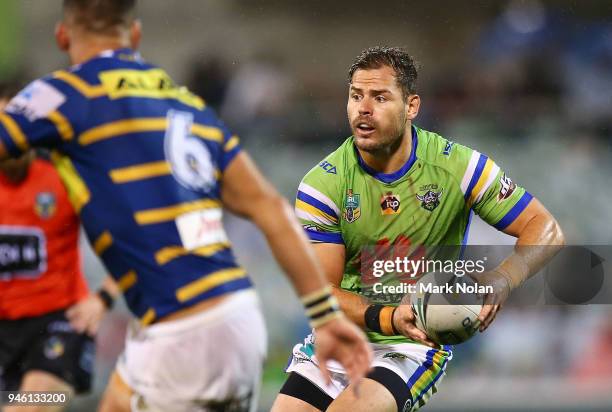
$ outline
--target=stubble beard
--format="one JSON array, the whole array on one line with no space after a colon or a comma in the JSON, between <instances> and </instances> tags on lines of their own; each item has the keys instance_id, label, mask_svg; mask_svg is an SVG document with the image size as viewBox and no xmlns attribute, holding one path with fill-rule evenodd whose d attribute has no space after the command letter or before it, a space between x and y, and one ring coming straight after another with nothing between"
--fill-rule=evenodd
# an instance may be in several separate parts
<instances>
[{"instance_id":1,"label":"stubble beard","mask_svg":"<svg viewBox=\"0 0 612 412\"><path fill-rule=\"evenodd\" d=\"M351 125L352 132L355 137L354 141L357 148L374 156L387 156L395 152L401 144L407 127L405 114L402 114L401 118L394 129L385 135L379 135L379 139L367 138L362 138L358 137L355 128ZM381 130L377 129L375 133L379 134Z\"/></svg>"}]
</instances>

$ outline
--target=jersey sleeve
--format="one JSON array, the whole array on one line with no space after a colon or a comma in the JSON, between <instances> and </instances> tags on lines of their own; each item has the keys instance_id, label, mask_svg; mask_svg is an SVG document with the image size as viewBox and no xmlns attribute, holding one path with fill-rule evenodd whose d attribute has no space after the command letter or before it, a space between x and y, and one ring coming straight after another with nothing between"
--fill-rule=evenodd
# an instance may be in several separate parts
<instances>
[{"instance_id":1,"label":"jersey sleeve","mask_svg":"<svg viewBox=\"0 0 612 412\"><path fill-rule=\"evenodd\" d=\"M73 128L67 114L67 95L49 80L39 79L31 83L14 97L10 101L0 115L0 156L17 156L32 147L53 146L73 138L74 134Z\"/></svg>"},{"instance_id":2,"label":"jersey sleeve","mask_svg":"<svg viewBox=\"0 0 612 412\"><path fill-rule=\"evenodd\" d=\"M473 210L485 221L499 230L503 230L511 224L526 207L532 199L532 195L523 188L515 184L495 162L487 156L472 149L461 183L461 188L467 205Z\"/></svg>"},{"instance_id":3,"label":"jersey sleeve","mask_svg":"<svg viewBox=\"0 0 612 412\"><path fill-rule=\"evenodd\" d=\"M296 214L306 233L312 242L317 243L327 243L344 244L341 232L340 223L341 215L337 193L337 182L334 180L338 178L336 174L327 174L324 170L317 166L308 173L303 179L299 185L295 202L295 208Z\"/></svg>"}]
</instances>

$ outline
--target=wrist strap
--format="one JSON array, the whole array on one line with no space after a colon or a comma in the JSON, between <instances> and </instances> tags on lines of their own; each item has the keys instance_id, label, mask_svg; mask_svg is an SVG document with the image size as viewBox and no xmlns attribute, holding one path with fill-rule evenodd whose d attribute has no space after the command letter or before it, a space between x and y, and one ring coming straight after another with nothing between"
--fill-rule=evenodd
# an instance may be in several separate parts
<instances>
[{"instance_id":1,"label":"wrist strap","mask_svg":"<svg viewBox=\"0 0 612 412\"><path fill-rule=\"evenodd\" d=\"M389 306L374 304L367 307L364 317L366 327L370 330L388 336L398 335L393 324L393 314L396 308Z\"/></svg>"},{"instance_id":2,"label":"wrist strap","mask_svg":"<svg viewBox=\"0 0 612 412\"><path fill-rule=\"evenodd\" d=\"M109 292L102 288L97 291L97 295L99 296L103 303L105 307L109 310L113 308L115 299L112 296Z\"/></svg>"},{"instance_id":3,"label":"wrist strap","mask_svg":"<svg viewBox=\"0 0 612 412\"><path fill-rule=\"evenodd\" d=\"M382 333L385 335L390 336L394 335L393 320L392 322L393 313L395 308L390 306L384 306L379 315L380 322Z\"/></svg>"},{"instance_id":4,"label":"wrist strap","mask_svg":"<svg viewBox=\"0 0 612 412\"><path fill-rule=\"evenodd\" d=\"M365 312L364 318L366 327L373 332L382 333L380 322L380 313L384 307L383 305L374 304L369 306L368 306Z\"/></svg>"},{"instance_id":5,"label":"wrist strap","mask_svg":"<svg viewBox=\"0 0 612 412\"><path fill-rule=\"evenodd\" d=\"M342 316L337 299L331 294L331 287L327 286L319 290L308 294L302 297L301 299L306 311L306 314L309 318L311 328L317 328L332 320Z\"/></svg>"},{"instance_id":6,"label":"wrist strap","mask_svg":"<svg viewBox=\"0 0 612 412\"><path fill-rule=\"evenodd\" d=\"M398 308L399 307L394 307L391 316L391 323L393 334L394 335L402 335L396 328L394 323L393 320L393 319L395 312Z\"/></svg>"}]
</instances>

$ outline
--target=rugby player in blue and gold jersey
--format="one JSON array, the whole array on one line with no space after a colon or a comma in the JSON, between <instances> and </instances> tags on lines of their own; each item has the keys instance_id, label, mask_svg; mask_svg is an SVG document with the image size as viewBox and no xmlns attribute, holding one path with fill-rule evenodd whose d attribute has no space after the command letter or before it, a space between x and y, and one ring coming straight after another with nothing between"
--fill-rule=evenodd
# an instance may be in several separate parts
<instances>
[{"instance_id":1,"label":"rugby player in blue and gold jersey","mask_svg":"<svg viewBox=\"0 0 612 412\"><path fill-rule=\"evenodd\" d=\"M127 304L136 319L129 329L126 344L101 404L101 411L180 411L203 410L252 411L266 348L265 329L259 306L247 273L237 264L222 225L223 208L250 219L263 231L275 256L300 294L317 335L317 354L326 375L325 359L337 359L355 380L363 377L372 358L362 332L342 316L291 208L260 173L240 147L239 141L199 97L176 85L162 68L146 63L136 51L141 35L140 24L135 17L135 0L63 0L63 19L55 28L58 47L67 53L73 66L37 80L17 95L0 115L0 157L16 156L34 146L52 147L52 157L94 249L124 293Z\"/></svg>"}]
</instances>

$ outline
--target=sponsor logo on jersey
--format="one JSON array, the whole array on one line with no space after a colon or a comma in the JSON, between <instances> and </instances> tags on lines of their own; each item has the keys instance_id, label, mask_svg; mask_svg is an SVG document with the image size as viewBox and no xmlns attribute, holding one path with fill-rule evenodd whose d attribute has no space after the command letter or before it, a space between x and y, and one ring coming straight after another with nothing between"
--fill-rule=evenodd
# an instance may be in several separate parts
<instances>
[{"instance_id":1,"label":"sponsor logo on jersey","mask_svg":"<svg viewBox=\"0 0 612 412\"><path fill-rule=\"evenodd\" d=\"M356 221L361 215L360 200L360 194L353 193L352 189L348 189L346 194L345 201L345 205L344 209L343 214L344 219L349 223Z\"/></svg>"},{"instance_id":2,"label":"sponsor logo on jersey","mask_svg":"<svg viewBox=\"0 0 612 412\"><path fill-rule=\"evenodd\" d=\"M189 250L221 243L225 243L229 242L222 223L222 210L218 208L213 209L207 209L190 212L178 216L175 220L181 241L185 249Z\"/></svg>"},{"instance_id":3,"label":"sponsor logo on jersey","mask_svg":"<svg viewBox=\"0 0 612 412\"><path fill-rule=\"evenodd\" d=\"M6 112L13 114L22 115L32 122L38 119L45 118L65 102L66 97L54 87L47 83L41 80L36 80L29 85L13 98L6 107Z\"/></svg>"},{"instance_id":4,"label":"sponsor logo on jersey","mask_svg":"<svg viewBox=\"0 0 612 412\"><path fill-rule=\"evenodd\" d=\"M64 354L65 350L65 345L63 341L60 337L56 336L51 336L45 343L43 352L45 356L49 359L56 359L60 357Z\"/></svg>"},{"instance_id":5,"label":"sponsor logo on jersey","mask_svg":"<svg viewBox=\"0 0 612 412\"><path fill-rule=\"evenodd\" d=\"M103 86L107 91L110 99L116 99L126 97L141 97L163 99L169 98L178 100L187 105L202 109L205 103L198 97L189 92L186 88L177 86L170 77L163 69L157 69L141 70L122 69L106 71L99 74L100 80Z\"/></svg>"},{"instance_id":6,"label":"sponsor logo on jersey","mask_svg":"<svg viewBox=\"0 0 612 412\"><path fill-rule=\"evenodd\" d=\"M326 173L335 174L337 174L337 171L335 166L325 160L318 165L322 168L322 169L326 171Z\"/></svg>"},{"instance_id":7,"label":"sponsor logo on jersey","mask_svg":"<svg viewBox=\"0 0 612 412\"><path fill-rule=\"evenodd\" d=\"M452 148L454 144L454 142L450 141L448 141L445 146L444 150L442 152L443 155L448 156L449 156L452 150Z\"/></svg>"},{"instance_id":8,"label":"sponsor logo on jersey","mask_svg":"<svg viewBox=\"0 0 612 412\"><path fill-rule=\"evenodd\" d=\"M34 209L36 213L40 218L44 219L48 219L54 215L57 209L56 196L51 192L41 192L36 195L36 200Z\"/></svg>"},{"instance_id":9,"label":"sponsor logo on jersey","mask_svg":"<svg viewBox=\"0 0 612 412\"><path fill-rule=\"evenodd\" d=\"M412 399L408 399L404 405L403 408L402 412L410 412L412 408L413 404Z\"/></svg>"},{"instance_id":10,"label":"sponsor logo on jersey","mask_svg":"<svg viewBox=\"0 0 612 412\"><path fill-rule=\"evenodd\" d=\"M397 214L401 211L400 198L400 194L396 195L389 192L382 196L380 205L381 207L381 215L392 215Z\"/></svg>"},{"instance_id":11,"label":"sponsor logo on jersey","mask_svg":"<svg viewBox=\"0 0 612 412\"><path fill-rule=\"evenodd\" d=\"M500 178L501 187L497 197L497 201L500 202L510 197L516 188L516 184L504 173Z\"/></svg>"},{"instance_id":12,"label":"sponsor logo on jersey","mask_svg":"<svg viewBox=\"0 0 612 412\"><path fill-rule=\"evenodd\" d=\"M293 356L293 361L295 364L299 364L308 362L309 363L313 363L312 359L306 355L304 354L298 353L294 353Z\"/></svg>"},{"instance_id":13,"label":"sponsor logo on jersey","mask_svg":"<svg viewBox=\"0 0 612 412\"><path fill-rule=\"evenodd\" d=\"M10 280L14 278L27 278L32 279L37 277L46 271L46 243L44 234L41 229L26 227L0 225L0 281Z\"/></svg>"},{"instance_id":14,"label":"sponsor logo on jersey","mask_svg":"<svg viewBox=\"0 0 612 412\"><path fill-rule=\"evenodd\" d=\"M416 193L416 197L421 203L421 207L431 212L440 204L440 200L442 196L443 189L441 187L438 192L438 185L436 184L423 185L419 190L421 193Z\"/></svg>"}]
</instances>

